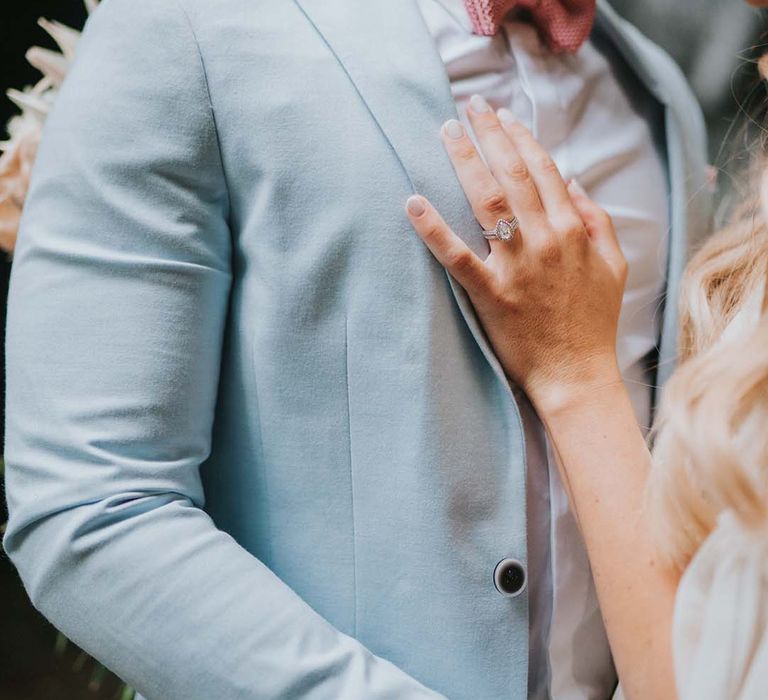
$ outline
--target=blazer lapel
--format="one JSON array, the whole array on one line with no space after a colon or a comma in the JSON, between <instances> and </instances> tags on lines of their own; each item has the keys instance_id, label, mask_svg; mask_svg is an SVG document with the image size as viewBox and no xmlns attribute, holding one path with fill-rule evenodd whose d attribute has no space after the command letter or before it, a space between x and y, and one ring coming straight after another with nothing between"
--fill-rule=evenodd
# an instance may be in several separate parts
<instances>
[{"instance_id":1,"label":"blazer lapel","mask_svg":"<svg viewBox=\"0 0 768 700\"><path fill-rule=\"evenodd\" d=\"M390 146L400 165L411 190L422 194L435 204L446 220L473 251L484 259L489 248L439 139L439 129L445 120L458 117L444 65L414 0L365 0L364 4L352 0L293 0L322 37L355 87ZM690 156L680 152L682 138L674 96L652 68L655 64L644 53L630 29L625 27L605 0L598 0L597 29L604 31L636 72L645 86L667 111L666 134L671 204L670 264L668 271L668 293L676 296L681 270L691 245L689 230L705 230L705 221L691 221L690 199L703 181L703 174L690 172ZM504 384L508 386L508 381L484 334L466 293L449 275L450 284L459 308L482 351ZM667 308L662 336L662 363L667 363L674 354L676 315L673 308Z\"/></svg>"},{"instance_id":2,"label":"blazer lapel","mask_svg":"<svg viewBox=\"0 0 768 700\"><path fill-rule=\"evenodd\" d=\"M390 146L402 169L411 190L427 197L472 250L482 258L487 256L489 248L439 138L439 130L444 121L458 116L443 62L414 0L365 0L364 4L352 0L293 0L301 11L322 37L355 87ZM482 352L505 385L509 386L505 375L487 340L465 291L449 274L450 285L460 310Z\"/></svg>"}]
</instances>

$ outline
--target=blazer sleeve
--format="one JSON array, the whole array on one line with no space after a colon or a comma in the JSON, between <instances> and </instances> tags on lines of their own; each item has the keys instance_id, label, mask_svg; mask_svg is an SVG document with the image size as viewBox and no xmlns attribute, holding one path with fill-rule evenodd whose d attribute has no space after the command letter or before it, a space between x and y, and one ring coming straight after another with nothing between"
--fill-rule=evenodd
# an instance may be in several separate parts
<instances>
[{"instance_id":1,"label":"blazer sleeve","mask_svg":"<svg viewBox=\"0 0 768 700\"><path fill-rule=\"evenodd\" d=\"M3 542L34 605L59 629L151 700L340 699L434 700L442 697L333 627L205 514L199 467L209 454L225 322L231 281L228 197L202 59L188 17L177 0L105 0L88 21L71 70L48 119L32 177L11 274L7 323L6 468L9 521Z\"/></svg>"}]
</instances>

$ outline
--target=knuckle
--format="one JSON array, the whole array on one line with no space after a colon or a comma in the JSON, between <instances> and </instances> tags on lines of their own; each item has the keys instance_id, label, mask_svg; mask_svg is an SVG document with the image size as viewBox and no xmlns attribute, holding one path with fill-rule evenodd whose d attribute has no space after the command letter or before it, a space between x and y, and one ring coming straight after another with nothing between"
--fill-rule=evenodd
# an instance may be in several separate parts
<instances>
[{"instance_id":1,"label":"knuckle","mask_svg":"<svg viewBox=\"0 0 768 700\"><path fill-rule=\"evenodd\" d=\"M491 190L483 195L480 201L480 205L483 211L499 217L508 213L509 208L505 194L500 190Z\"/></svg>"},{"instance_id":2,"label":"knuckle","mask_svg":"<svg viewBox=\"0 0 768 700\"><path fill-rule=\"evenodd\" d=\"M440 226L435 222L434 222L427 225L423 230L422 234L424 239L428 242L433 242L439 240L441 236L442 231Z\"/></svg>"},{"instance_id":3,"label":"knuckle","mask_svg":"<svg viewBox=\"0 0 768 700\"><path fill-rule=\"evenodd\" d=\"M506 125L506 130L511 134L516 137L526 137L530 133L526 127L519 121L515 121Z\"/></svg>"},{"instance_id":4,"label":"knuckle","mask_svg":"<svg viewBox=\"0 0 768 700\"><path fill-rule=\"evenodd\" d=\"M542 263L546 265L550 265L558 263L562 256L562 249L558 242L551 239L547 239L538 244L537 251L537 256Z\"/></svg>"},{"instance_id":5,"label":"knuckle","mask_svg":"<svg viewBox=\"0 0 768 700\"><path fill-rule=\"evenodd\" d=\"M553 222L554 227L565 239L580 239L586 237L586 232L585 227L580 218L574 215L564 215Z\"/></svg>"},{"instance_id":6,"label":"knuckle","mask_svg":"<svg viewBox=\"0 0 768 700\"><path fill-rule=\"evenodd\" d=\"M503 286L499 283L498 279L494 277L487 282L486 289L488 298L489 298L495 301L498 301L502 299L504 295L504 291Z\"/></svg>"},{"instance_id":7,"label":"knuckle","mask_svg":"<svg viewBox=\"0 0 768 700\"><path fill-rule=\"evenodd\" d=\"M488 293L487 295L489 303L495 308L499 308L503 307L509 310L514 305L512 300L504 289L497 285L495 285L488 289Z\"/></svg>"},{"instance_id":8,"label":"knuckle","mask_svg":"<svg viewBox=\"0 0 768 700\"><path fill-rule=\"evenodd\" d=\"M472 161L476 155L475 147L470 143L463 142L453 147L452 151L455 158L462 162L467 162Z\"/></svg>"},{"instance_id":9,"label":"knuckle","mask_svg":"<svg viewBox=\"0 0 768 700\"><path fill-rule=\"evenodd\" d=\"M485 288L485 292L484 296L486 301L496 308L509 306L511 302L511 296L508 288L501 279L494 277L487 281Z\"/></svg>"},{"instance_id":10,"label":"knuckle","mask_svg":"<svg viewBox=\"0 0 768 700\"><path fill-rule=\"evenodd\" d=\"M547 154L541 154L535 157L534 163L537 169L542 173L546 175L559 175L559 169L553 159Z\"/></svg>"},{"instance_id":11,"label":"knuckle","mask_svg":"<svg viewBox=\"0 0 768 700\"><path fill-rule=\"evenodd\" d=\"M455 271L464 272L469 271L472 267L472 253L468 250L462 250L450 250L446 256L446 266L450 269Z\"/></svg>"},{"instance_id":12,"label":"knuckle","mask_svg":"<svg viewBox=\"0 0 768 700\"><path fill-rule=\"evenodd\" d=\"M530 173L525 163L521 159L515 158L511 158L504 163L502 167L504 173L509 180L515 183L523 183L529 181L530 177Z\"/></svg>"},{"instance_id":13,"label":"knuckle","mask_svg":"<svg viewBox=\"0 0 768 700\"><path fill-rule=\"evenodd\" d=\"M601 226L609 226L612 224L612 220L609 214L606 210L602 208L598 208L596 213L596 217L598 222Z\"/></svg>"},{"instance_id":14,"label":"knuckle","mask_svg":"<svg viewBox=\"0 0 768 700\"><path fill-rule=\"evenodd\" d=\"M493 134L503 132L503 127L500 122L496 119L489 119L483 122L477 126L483 132L489 134Z\"/></svg>"}]
</instances>

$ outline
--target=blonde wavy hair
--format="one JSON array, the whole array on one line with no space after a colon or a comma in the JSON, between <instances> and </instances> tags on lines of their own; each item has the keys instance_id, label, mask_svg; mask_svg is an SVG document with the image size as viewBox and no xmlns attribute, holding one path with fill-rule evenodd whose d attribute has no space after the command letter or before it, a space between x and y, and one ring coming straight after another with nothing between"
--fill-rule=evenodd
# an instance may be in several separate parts
<instances>
[{"instance_id":1,"label":"blonde wavy hair","mask_svg":"<svg viewBox=\"0 0 768 700\"><path fill-rule=\"evenodd\" d=\"M653 464L648 491L650 516L661 551L678 570L683 570L716 524L719 513L730 508L746 528L763 528L768 522L768 312L765 295L768 272L768 129L763 125L749 180L752 189L735 209L728 225L710 238L690 262L683 281L681 297L681 363L665 387L654 430ZM763 80L768 80L768 54L757 63Z\"/></svg>"}]
</instances>

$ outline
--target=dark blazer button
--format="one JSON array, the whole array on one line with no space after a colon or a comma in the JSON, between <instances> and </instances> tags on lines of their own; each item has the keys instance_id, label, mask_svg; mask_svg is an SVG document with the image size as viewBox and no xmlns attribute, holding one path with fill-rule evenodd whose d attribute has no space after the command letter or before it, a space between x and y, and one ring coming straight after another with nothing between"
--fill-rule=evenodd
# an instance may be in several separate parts
<instances>
[{"instance_id":1,"label":"dark blazer button","mask_svg":"<svg viewBox=\"0 0 768 700\"><path fill-rule=\"evenodd\" d=\"M526 570L523 564L517 560L510 558L505 558L496 565L493 576L495 588L504 596L513 597L520 595L525 590L527 583L527 579Z\"/></svg>"}]
</instances>

